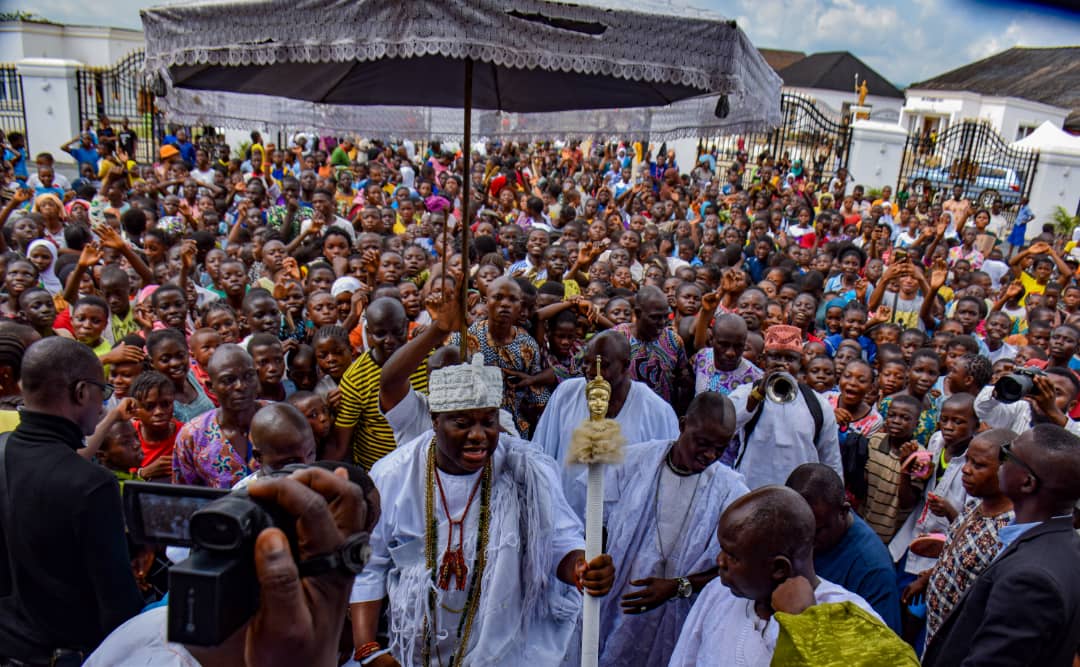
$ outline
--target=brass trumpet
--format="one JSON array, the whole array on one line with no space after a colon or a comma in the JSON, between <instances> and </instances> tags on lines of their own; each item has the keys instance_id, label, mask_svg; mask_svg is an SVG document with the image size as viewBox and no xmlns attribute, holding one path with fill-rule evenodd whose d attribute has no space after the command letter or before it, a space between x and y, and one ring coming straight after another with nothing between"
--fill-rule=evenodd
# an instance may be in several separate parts
<instances>
[{"instance_id":1,"label":"brass trumpet","mask_svg":"<svg viewBox=\"0 0 1080 667\"><path fill-rule=\"evenodd\" d=\"M778 372L769 376L765 382L764 393L767 399L773 403L782 404L788 403L793 401L797 398L798 392L798 386L796 378L785 372Z\"/></svg>"}]
</instances>

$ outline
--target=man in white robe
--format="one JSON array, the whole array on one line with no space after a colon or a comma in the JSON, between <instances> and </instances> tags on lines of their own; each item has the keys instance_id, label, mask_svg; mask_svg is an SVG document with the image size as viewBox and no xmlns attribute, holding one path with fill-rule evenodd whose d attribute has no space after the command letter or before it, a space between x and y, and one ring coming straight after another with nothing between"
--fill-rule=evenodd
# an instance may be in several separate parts
<instances>
[{"instance_id":1,"label":"man in white robe","mask_svg":"<svg viewBox=\"0 0 1080 667\"><path fill-rule=\"evenodd\" d=\"M782 485L793 470L803 463L821 463L833 468L843 479L843 473L836 420L833 408L825 397L804 386L795 391L795 399L787 403L777 403L765 398L763 388L774 373L785 372L797 378L801 366L802 332L798 328L787 325L772 325L765 333L765 379L754 384L743 384L728 394L737 410L737 427L743 444L733 467L744 475L748 487L752 489L767 485ZM815 418L808 400L816 401L822 427L815 433ZM748 426L756 419L751 432L747 437Z\"/></svg>"},{"instance_id":2,"label":"man in white robe","mask_svg":"<svg viewBox=\"0 0 1080 667\"><path fill-rule=\"evenodd\" d=\"M358 659L370 658L383 598L389 597L390 649L367 664L378 666L423 664L426 657L432 664L491 665L554 664L561 660L579 616L582 590L599 597L609 592L615 571L607 554L585 563L581 525L561 495L553 462L526 442L499 433L498 408L502 399L502 378L498 368L483 366L479 356L473 362L432 371L428 402L435 428L392 452L375 465L370 474L381 494L383 514L371 537L372 558L355 583L350 601Z\"/></svg>"},{"instance_id":3,"label":"man in white robe","mask_svg":"<svg viewBox=\"0 0 1080 667\"><path fill-rule=\"evenodd\" d=\"M702 392L691 402L677 441L651 441L626 447L624 463L606 470L604 511L608 550L614 560L620 563L612 594L602 600L599 664L629 667L667 664L683 623L698 593L717 575L716 556L720 549L715 528L725 508L748 491L740 475L719 461L735 430L735 410L729 399L716 392Z\"/></svg>"},{"instance_id":4,"label":"man in white robe","mask_svg":"<svg viewBox=\"0 0 1080 667\"><path fill-rule=\"evenodd\" d=\"M580 518L584 516L585 498L585 487L577 483L577 479L587 468L581 465L565 465L574 429L590 417L585 395L585 385L596 373L595 357L600 354L602 361L601 375L610 383L612 390L607 417L618 422L624 439L631 444L658 441L669 442L679 437L678 420L672 407L662 399L645 384L632 380L629 371L629 344L626 337L613 332L605 332L593 338L584 352L586 378L574 378L560 383L551 397L538 424L532 440L533 444L559 464L566 498Z\"/></svg>"},{"instance_id":5,"label":"man in white robe","mask_svg":"<svg viewBox=\"0 0 1080 667\"><path fill-rule=\"evenodd\" d=\"M712 665L728 667L770 667L780 629L773 615L773 593L789 579L804 579L812 589L814 604L851 601L879 621L879 617L862 598L815 575L812 550L816 523L810 507L798 493L785 487L766 486L737 499L724 513L719 524L720 555L717 560L720 575L703 589L687 618L669 663L673 667Z\"/></svg>"}]
</instances>

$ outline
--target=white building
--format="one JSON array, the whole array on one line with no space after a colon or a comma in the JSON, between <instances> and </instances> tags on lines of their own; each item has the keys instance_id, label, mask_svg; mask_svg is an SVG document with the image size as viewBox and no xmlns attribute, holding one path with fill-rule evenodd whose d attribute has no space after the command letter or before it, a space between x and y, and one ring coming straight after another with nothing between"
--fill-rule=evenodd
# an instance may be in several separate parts
<instances>
[{"instance_id":1,"label":"white building","mask_svg":"<svg viewBox=\"0 0 1080 667\"><path fill-rule=\"evenodd\" d=\"M12 63L31 58L44 58L76 61L91 66L110 66L131 52L144 47L143 31L119 28L59 24L34 20L0 21L0 63Z\"/></svg>"},{"instance_id":2,"label":"white building","mask_svg":"<svg viewBox=\"0 0 1080 667\"><path fill-rule=\"evenodd\" d=\"M870 114L871 120L897 123L904 100L904 93L868 65L849 52L824 52L807 55L797 52L762 49L762 54L782 78L784 92L793 93L812 100L824 111L829 112L836 118L848 116L849 107L858 104L857 86L866 81L868 93L864 104L871 109Z\"/></svg>"},{"instance_id":3,"label":"white building","mask_svg":"<svg viewBox=\"0 0 1080 667\"><path fill-rule=\"evenodd\" d=\"M1073 133L1080 133L1080 66L1080 47L1069 47L1041 48L1016 47L910 86L901 113L901 125L911 133L940 135L951 125L967 119L987 119L1007 143L1022 139L1045 122Z\"/></svg>"}]
</instances>

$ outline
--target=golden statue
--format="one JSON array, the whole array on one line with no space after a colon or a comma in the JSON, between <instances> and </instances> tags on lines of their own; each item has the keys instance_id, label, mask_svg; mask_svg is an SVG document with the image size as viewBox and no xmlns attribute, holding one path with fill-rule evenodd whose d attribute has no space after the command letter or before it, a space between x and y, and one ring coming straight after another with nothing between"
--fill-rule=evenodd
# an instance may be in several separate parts
<instances>
[{"instance_id":1,"label":"golden statue","mask_svg":"<svg viewBox=\"0 0 1080 667\"><path fill-rule=\"evenodd\" d=\"M622 447L625 443L619 423L607 416L612 390L609 382L601 374L601 357L597 354L595 377L586 383L585 396L589 414L589 419L581 423L573 433L568 461L574 463L616 463L621 460Z\"/></svg>"},{"instance_id":2,"label":"golden statue","mask_svg":"<svg viewBox=\"0 0 1080 667\"><path fill-rule=\"evenodd\" d=\"M861 83L861 85L855 90L858 94L858 106L864 106L865 100L868 93L868 88L865 78Z\"/></svg>"},{"instance_id":3,"label":"golden statue","mask_svg":"<svg viewBox=\"0 0 1080 667\"><path fill-rule=\"evenodd\" d=\"M608 408L611 395L611 385L602 377L600 365L602 358L598 355L596 360L597 364L596 376L591 380L587 382L585 393L591 421L599 421L606 418Z\"/></svg>"}]
</instances>

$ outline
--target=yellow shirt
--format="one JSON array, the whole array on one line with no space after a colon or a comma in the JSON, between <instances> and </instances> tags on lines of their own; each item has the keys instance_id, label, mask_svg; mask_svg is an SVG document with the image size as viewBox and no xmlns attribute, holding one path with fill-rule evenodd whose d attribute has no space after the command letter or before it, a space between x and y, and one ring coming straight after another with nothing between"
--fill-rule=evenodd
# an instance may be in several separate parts
<instances>
[{"instance_id":1,"label":"yellow shirt","mask_svg":"<svg viewBox=\"0 0 1080 667\"><path fill-rule=\"evenodd\" d=\"M1046 286L1039 284L1035 278L1025 271L1020 271L1020 279L1025 291L1025 295L1018 302L1020 306L1026 306L1026 297L1029 294L1040 294L1044 293Z\"/></svg>"},{"instance_id":2,"label":"yellow shirt","mask_svg":"<svg viewBox=\"0 0 1080 667\"><path fill-rule=\"evenodd\" d=\"M0 433L5 433L13 431L17 427L20 422L20 413L16 410L0 410Z\"/></svg>"}]
</instances>

